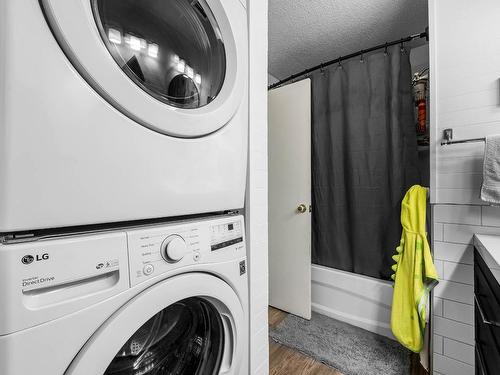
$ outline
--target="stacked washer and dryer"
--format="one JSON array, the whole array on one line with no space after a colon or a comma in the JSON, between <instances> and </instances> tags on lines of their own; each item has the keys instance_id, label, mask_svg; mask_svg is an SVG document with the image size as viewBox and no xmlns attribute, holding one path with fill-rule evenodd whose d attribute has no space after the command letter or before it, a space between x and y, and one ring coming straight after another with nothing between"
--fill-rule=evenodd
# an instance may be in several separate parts
<instances>
[{"instance_id":1,"label":"stacked washer and dryer","mask_svg":"<svg viewBox=\"0 0 500 375\"><path fill-rule=\"evenodd\" d=\"M0 375L116 374L143 375L177 374L181 375L248 374L248 293L244 219L237 211L243 207L246 182L248 118L247 16L245 0L0 0Z\"/></svg>"}]
</instances>

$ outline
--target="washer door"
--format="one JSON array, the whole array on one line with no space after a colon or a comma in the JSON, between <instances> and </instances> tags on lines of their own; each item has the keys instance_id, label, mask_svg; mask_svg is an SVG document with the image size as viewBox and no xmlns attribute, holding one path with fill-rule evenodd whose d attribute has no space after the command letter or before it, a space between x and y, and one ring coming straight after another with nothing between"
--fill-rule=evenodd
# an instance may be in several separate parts
<instances>
[{"instance_id":1,"label":"washer door","mask_svg":"<svg viewBox=\"0 0 500 375\"><path fill-rule=\"evenodd\" d=\"M86 375L90 374L151 375L168 374L191 375L237 374L244 349L244 343L240 341L238 334L242 334L244 327L244 315L239 299L230 286L214 276L198 273L193 273L172 278L152 286L137 296L110 317L90 339L82 349L66 371L66 375Z\"/></svg>"},{"instance_id":2,"label":"washer door","mask_svg":"<svg viewBox=\"0 0 500 375\"><path fill-rule=\"evenodd\" d=\"M199 137L218 130L228 123L241 103L246 85L247 57L246 12L239 1L229 0L65 0L40 0L55 36L65 53L79 72L97 92L120 111L137 122L161 133L181 137Z\"/></svg>"}]
</instances>

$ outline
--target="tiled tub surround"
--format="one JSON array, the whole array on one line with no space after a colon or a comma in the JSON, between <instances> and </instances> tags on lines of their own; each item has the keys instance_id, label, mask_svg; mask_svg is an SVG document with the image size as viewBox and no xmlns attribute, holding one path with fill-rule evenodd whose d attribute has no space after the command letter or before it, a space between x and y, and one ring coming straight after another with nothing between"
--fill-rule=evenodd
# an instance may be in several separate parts
<instances>
[{"instance_id":1,"label":"tiled tub surround","mask_svg":"<svg viewBox=\"0 0 500 375\"><path fill-rule=\"evenodd\" d=\"M434 336L433 349L433 373L439 375L474 375L474 281L473 264L474 234L500 235L500 207L496 207L472 205L434 205L433 210L434 223L433 238L435 263L440 277L440 282L436 288L434 294L433 325Z\"/></svg>"}]
</instances>

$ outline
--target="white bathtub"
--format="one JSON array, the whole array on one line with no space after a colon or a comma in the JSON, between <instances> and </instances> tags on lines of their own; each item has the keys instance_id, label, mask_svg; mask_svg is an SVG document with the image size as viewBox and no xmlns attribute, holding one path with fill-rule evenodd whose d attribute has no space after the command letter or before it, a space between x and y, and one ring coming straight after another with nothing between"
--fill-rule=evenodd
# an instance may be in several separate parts
<instances>
[{"instance_id":1,"label":"white bathtub","mask_svg":"<svg viewBox=\"0 0 500 375\"><path fill-rule=\"evenodd\" d=\"M390 282L352 273L312 264L312 310L331 317L365 329L394 339L390 329L390 314L393 289Z\"/></svg>"}]
</instances>

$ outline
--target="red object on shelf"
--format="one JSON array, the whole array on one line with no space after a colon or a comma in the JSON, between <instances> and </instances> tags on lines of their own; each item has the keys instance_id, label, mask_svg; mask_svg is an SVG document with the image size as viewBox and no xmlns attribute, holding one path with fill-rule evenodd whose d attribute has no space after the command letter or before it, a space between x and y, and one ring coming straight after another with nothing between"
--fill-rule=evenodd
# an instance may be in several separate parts
<instances>
[{"instance_id":1,"label":"red object on shelf","mask_svg":"<svg viewBox=\"0 0 500 375\"><path fill-rule=\"evenodd\" d=\"M427 130L426 123L426 99L422 99L417 101L418 113L418 118L417 133L421 135L425 134Z\"/></svg>"}]
</instances>

